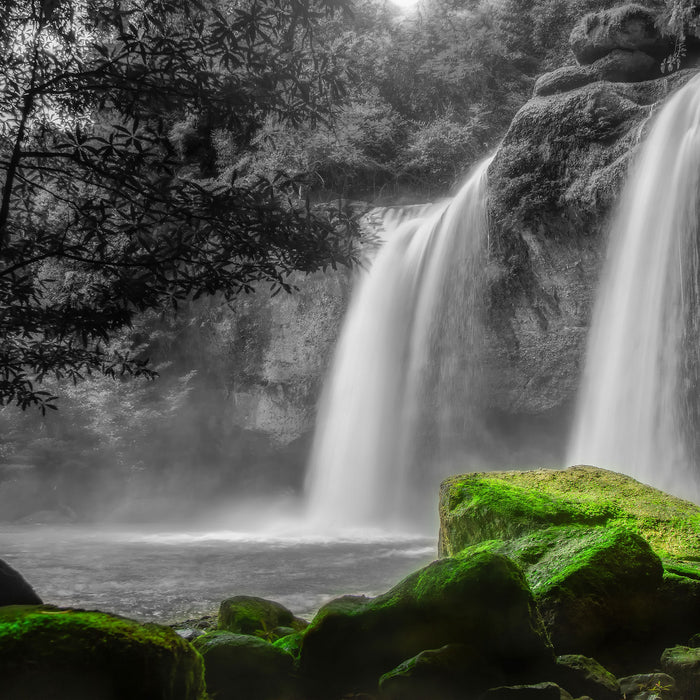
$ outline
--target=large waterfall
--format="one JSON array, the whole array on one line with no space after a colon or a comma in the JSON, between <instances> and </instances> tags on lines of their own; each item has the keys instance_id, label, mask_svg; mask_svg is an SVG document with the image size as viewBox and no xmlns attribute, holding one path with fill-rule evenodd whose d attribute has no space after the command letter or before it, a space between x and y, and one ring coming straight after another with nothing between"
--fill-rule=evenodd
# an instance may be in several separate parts
<instances>
[{"instance_id":1,"label":"large waterfall","mask_svg":"<svg viewBox=\"0 0 700 700\"><path fill-rule=\"evenodd\" d=\"M307 478L308 518L319 528L378 527L421 528L434 519L435 494L441 477L450 471L449 460L465 449L464 442L469 429L474 379L474 358L478 353L479 336L477 317L479 282L483 275L487 243L486 176L490 159L478 166L455 198L392 230L357 289L352 300L322 397Z\"/></svg>"},{"instance_id":2,"label":"large waterfall","mask_svg":"<svg viewBox=\"0 0 700 700\"><path fill-rule=\"evenodd\" d=\"M696 77L667 102L655 119L654 125L635 162L611 231L609 250L592 324L582 387L567 463L586 463L618 470L661 488L700 502L697 467L700 437L698 374L700 352L699 317L698 203L700 179L700 76Z\"/></svg>"}]
</instances>

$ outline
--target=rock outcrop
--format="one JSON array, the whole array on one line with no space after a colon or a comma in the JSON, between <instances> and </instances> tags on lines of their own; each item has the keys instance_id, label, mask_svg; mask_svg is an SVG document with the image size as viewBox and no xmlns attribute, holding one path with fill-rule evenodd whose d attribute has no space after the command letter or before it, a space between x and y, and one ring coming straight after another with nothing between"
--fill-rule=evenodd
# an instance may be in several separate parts
<instances>
[{"instance_id":1,"label":"rock outcrop","mask_svg":"<svg viewBox=\"0 0 700 700\"><path fill-rule=\"evenodd\" d=\"M644 52L660 61L673 50L673 40L662 35L656 24L656 15L653 10L638 4L625 4L610 9L587 14L579 20L572 30L570 37L570 46L578 62L583 65L591 64L614 51L619 50Z\"/></svg>"},{"instance_id":2,"label":"rock outcrop","mask_svg":"<svg viewBox=\"0 0 700 700\"><path fill-rule=\"evenodd\" d=\"M487 551L507 557L523 568L557 654L587 654L617 673L633 673L646 663L651 670L666 646L688 639L700 625L700 507L641 484L625 476L590 467L577 467L566 470L513 471L463 475L446 480L441 489L440 553L459 557Z\"/></svg>"}]
</instances>

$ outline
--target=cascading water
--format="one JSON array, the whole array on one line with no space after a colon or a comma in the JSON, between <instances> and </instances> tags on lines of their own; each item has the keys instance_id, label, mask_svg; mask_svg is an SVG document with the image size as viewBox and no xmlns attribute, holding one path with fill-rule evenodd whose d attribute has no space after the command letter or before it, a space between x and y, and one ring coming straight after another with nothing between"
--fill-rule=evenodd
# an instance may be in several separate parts
<instances>
[{"instance_id":1,"label":"cascading water","mask_svg":"<svg viewBox=\"0 0 700 700\"><path fill-rule=\"evenodd\" d=\"M355 293L343 327L329 378L324 389L307 476L308 520L317 527L334 529L373 526L422 528L433 519L434 495L446 462L462 445L467 432L474 381L473 359L478 353L477 313L479 284L485 265L487 231L486 178L489 159L479 165L454 199L393 230Z\"/></svg>"},{"instance_id":2,"label":"cascading water","mask_svg":"<svg viewBox=\"0 0 700 700\"><path fill-rule=\"evenodd\" d=\"M696 77L668 101L658 115L629 178L611 233L610 247L591 328L585 370L567 463L588 463L621 471L652 485L700 502L700 481L697 470L700 424L699 361L700 357L699 313L698 204L700 177L700 75Z\"/></svg>"}]
</instances>

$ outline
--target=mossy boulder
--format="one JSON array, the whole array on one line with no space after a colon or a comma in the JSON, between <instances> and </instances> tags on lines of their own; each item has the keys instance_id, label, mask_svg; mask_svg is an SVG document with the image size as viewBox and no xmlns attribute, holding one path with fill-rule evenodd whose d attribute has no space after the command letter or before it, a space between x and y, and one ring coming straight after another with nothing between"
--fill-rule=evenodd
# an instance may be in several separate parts
<instances>
[{"instance_id":1,"label":"mossy boulder","mask_svg":"<svg viewBox=\"0 0 700 700\"><path fill-rule=\"evenodd\" d=\"M469 558L439 560L410 575L386 593L363 603L328 607L313 620L303 637L300 658L300 672L315 683L317 692L375 691L380 677L401 663L423 651L453 644L469 646L471 653L486 658L508 678L530 673L553 662L552 652L532 596L521 570L507 558L490 552L480 552Z\"/></svg>"},{"instance_id":2,"label":"mossy boulder","mask_svg":"<svg viewBox=\"0 0 700 700\"><path fill-rule=\"evenodd\" d=\"M276 602L258 597L241 595L229 598L221 602L218 617L218 629L241 634L257 636L264 638L277 637L274 633L275 628L282 627L289 627L297 631L303 629L307 623L295 617L293 613L284 606Z\"/></svg>"},{"instance_id":3,"label":"mossy boulder","mask_svg":"<svg viewBox=\"0 0 700 700\"><path fill-rule=\"evenodd\" d=\"M615 50L642 51L660 60L672 52L673 40L662 35L656 24L656 12L638 4L626 4L609 9L586 14L578 21L571 31L569 43L573 53L580 64L590 64Z\"/></svg>"},{"instance_id":4,"label":"mossy boulder","mask_svg":"<svg viewBox=\"0 0 700 700\"><path fill-rule=\"evenodd\" d=\"M22 575L7 563L0 559L0 606L17 605L40 605L42 601L33 589L22 576Z\"/></svg>"},{"instance_id":5,"label":"mossy boulder","mask_svg":"<svg viewBox=\"0 0 700 700\"><path fill-rule=\"evenodd\" d=\"M503 671L477 652L472 645L450 644L437 649L426 650L407 660L381 677L379 683L379 700L427 700L431 698L440 698L440 700L463 700L465 687L469 689L472 696L481 689L503 682Z\"/></svg>"},{"instance_id":6,"label":"mossy boulder","mask_svg":"<svg viewBox=\"0 0 700 700\"><path fill-rule=\"evenodd\" d=\"M204 700L205 692L202 659L189 644L169 628L156 625L143 625L131 620L100 612L56 608L48 606L8 606L0 608L0 694L4 700L124 700Z\"/></svg>"},{"instance_id":7,"label":"mossy boulder","mask_svg":"<svg viewBox=\"0 0 700 700\"><path fill-rule=\"evenodd\" d=\"M476 551L486 549L508 556L522 567L536 600L555 650L561 654L579 652L616 657L621 653L621 647L631 647L630 654L637 655L639 645L646 646L656 623L656 592L662 580L663 570L661 561L642 537L622 527L588 527L572 525L547 528L507 541L493 540L465 549L463 555L470 556Z\"/></svg>"},{"instance_id":8,"label":"mossy boulder","mask_svg":"<svg viewBox=\"0 0 700 700\"><path fill-rule=\"evenodd\" d=\"M300 690L292 656L284 650L256 637L219 630L215 630L197 638L193 644L204 660L206 683L208 693L217 700L295 700L300 697Z\"/></svg>"},{"instance_id":9,"label":"mossy boulder","mask_svg":"<svg viewBox=\"0 0 700 700\"><path fill-rule=\"evenodd\" d=\"M477 473L451 477L442 483L440 493L440 522L439 555L452 556L467 546L490 539L506 540L555 525L600 525L622 527L637 533L647 541L668 567L684 567L685 575L692 575L700 561L700 507L643 484L627 476L595 467L578 466L563 470L547 469Z\"/></svg>"},{"instance_id":10,"label":"mossy boulder","mask_svg":"<svg viewBox=\"0 0 700 700\"><path fill-rule=\"evenodd\" d=\"M674 700L676 697L676 686L675 679L667 674L655 672L656 673L638 674L624 677L619 679L620 690L624 699L628 700Z\"/></svg>"},{"instance_id":11,"label":"mossy boulder","mask_svg":"<svg viewBox=\"0 0 700 700\"><path fill-rule=\"evenodd\" d=\"M660 660L660 664L663 671L675 679L678 695L684 700L700 700L700 648L695 648L678 645L677 646L664 650Z\"/></svg>"},{"instance_id":12,"label":"mossy boulder","mask_svg":"<svg viewBox=\"0 0 700 700\"><path fill-rule=\"evenodd\" d=\"M594 659L578 654L561 655L557 659L556 676L557 682L575 697L587 696L600 700L620 700L622 693L619 683L615 676Z\"/></svg>"},{"instance_id":13,"label":"mossy boulder","mask_svg":"<svg viewBox=\"0 0 700 700\"><path fill-rule=\"evenodd\" d=\"M297 662L299 657L303 635L303 632L294 632L294 633L283 636L273 642L273 646L291 655L295 662Z\"/></svg>"}]
</instances>

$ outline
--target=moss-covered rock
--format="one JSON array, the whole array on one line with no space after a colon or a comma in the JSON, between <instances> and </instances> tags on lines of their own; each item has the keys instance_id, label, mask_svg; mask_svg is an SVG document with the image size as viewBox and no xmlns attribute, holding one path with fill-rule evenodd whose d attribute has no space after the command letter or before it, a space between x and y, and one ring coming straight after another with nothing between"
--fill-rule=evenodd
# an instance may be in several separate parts
<instances>
[{"instance_id":1,"label":"moss-covered rock","mask_svg":"<svg viewBox=\"0 0 700 700\"><path fill-rule=\"evenodd\" d=\"M205 693L202 660L190 645L169 628L156 625L143 625L131 620L99 612L55 608L48 606L9 606L0 608L0 694L4 700L124 700L203 700Z\"/></svg>"},{"instance_id":2,"label":"moss-covered rock","mask_svg":"<svg viewBox=\"0 0 700 700\"><path fill-rule=\"evenodd\" d=\"M439 552L441 556L454 555L466 546L490 539L511 539L550 526L567 524L621 526L640 534L661 557L666 565L691 576L700 562L700 507L640 483L630 477L594 467L578 466L563 470L548 469L476 473L452 477L442 482L440 494L440 533Z\"/></svg>"},{"instance_id":3,"label":"moss-covered rock","mask_svg":"<svg viewBox=\"0 0 700 700\"><path fill-rule=\"evenodd\" d=\"M256 637L220 630L216 630L197 638L193 644L204 660L206 683L208 693L217 700L295 700L301 696L292 656L284 650Z\"/></svg>"},{"instance_id":4,"label":"moss-covered rock","mask_svg":"<svg viewBox=\"0 0 700 700\"><path fill-rule=\"evenodd\" d=\"M700 648L693 648L679 645L665 650L661 656L660 663L662 670L675 679L678 695L684 700L700 700Z\"/></svg>"},{"instance_id":5,"label":"moss-covered rock","mask_svg":"<svg viewBox=\"0 0 700 700\"><path fill-rule=\"evenodd\" d=\"M620 690L623 697L627 700L674 700L676 697L676 686L675 679L664 673L650 673L646 674L637 674L624 677L619 679Z\"/></svg>"},{"instance_id":6,"label":"moss-covered rock","mask_svg":"<svg viewBox=\"0 0 700 700\"><path fill-rule=\"evenodd\" d=\"M641 660L653 664L664 647L685 642L700 626L700 507L641 484L627 476L591 467L576 467L565 470L547 470L496 472L454 477L443 482L440 503L440 554L457 554L466 544L468 553L485 549L508 556L523 568L541 611L556 650L560 653L585 653L600 659L617 672L638 672Z\"/></svg>"},{"instance_id":7,"label":"moss-covered rock","mask_svg":"<svg viewBox=\"0 0 700 700\"><path fill-rule=\"evenodd\" d=\"M575 697L588 696L601 700L619 700L622 696L619 683L615 676L594 659L577 654L558 656L557 661L556 679L565 689Z\"/></svg>"},{"instance_id":8,"label":"moss-covered rock","mask_svg":"<svg viewBox=\"0 0 700 700\"><path fill-rule=\"evenodd\" d=\"M275 628L282 627L289 627L295 630L301 630L306 626L306 622L295 617L293 613L284 606L276 602L257 597L241 595L229 598L221 602L218 617L218 629L241 634L257 636L262 638L279 637L274 632Z\"/></svg>"},{"instance_id":9,"label":"moss-covered rock","mask_svg":"<svg viewBox=\"0 0 700 700\"><path fill-rule=\"evenodd\" d=\"M443 700L463 700L466 687L473 696L482 688L502 682L504 674L502 669L496 666L479 654L472 645L450 644L437 649L426 650L407 660L381 677L379 683L379 700L428 700L432 698Z\"/></svg>"},{"instance_id":10,"label":"moss-covered rock","mask_svg":"<svg viewBox=\"0 0 700 700\"><path fill-rule=\"evenodd\" d=\"M465 549L464 556L486 548L509 557L522 567L533 592L555 650L559 653L605 654L605 659L621 655L621 647L632 647L628 653L636 656L640 644L645 647L656 623L656 592L662 580L662 562L642 537L621 527L555 526L506 541L493 540Z\"/></svg>"},{"instance_id":11,"label":"moss-covered rock","mask_svg":"<svg viewBox=\"0 0 700 700\"><path fill-rule=\"evenodd\" d=\"M519 568L505 557L488 552L480 552L469 558L439 560L409 576L383 595L359 604L329 607L313 621L303 637L299 668L304 676L315 681L326 693L375 690L380 677L401 663L425 650L438 648L448 644L465 644L475 653L487 658L508 677L526 674L552 661L552 653L531 593Z\"/></svg>"},{"instance_id":12,"label":"moss-covered rock","mask_svg":"<svg viewBox=\"0 0 700 700\"><path fill-rule=\"evenodd\" d=\"M17 605L40 605L42 601L27 581L23 578L21 574L7 563L0 559L0 606Z\"/></svg>"},{"instance_id":13,"label":"moss-covered rock","mask_svg":"<svg viewBox=\"0 0 700 700\"><path fill-rule=\"evenodd\" d=\"M299 657L303 636L303 632L294 632L294 633L281 637L273 642L273 646L287 653L297 662Z\"/></svg>"}]
</instances>

